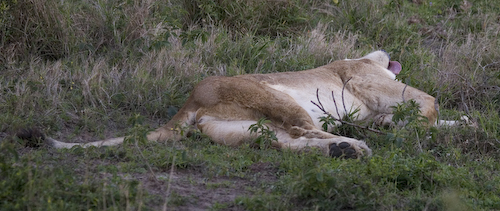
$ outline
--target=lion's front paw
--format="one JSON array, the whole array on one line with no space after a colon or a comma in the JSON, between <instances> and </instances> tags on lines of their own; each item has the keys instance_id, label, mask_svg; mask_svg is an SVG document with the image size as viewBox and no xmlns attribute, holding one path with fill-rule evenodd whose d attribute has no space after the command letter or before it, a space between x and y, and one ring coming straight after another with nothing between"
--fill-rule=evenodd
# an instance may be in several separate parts
<instances>
[{"instance_id":1,"label":"lion's front paw","mask_svg":"<svg viewBox=\"0 0 500 211\"><path fill-rule=\"evenodd\" d=\"M362 141L350 142L342 141L344 142L334 143L330 144L329 149L329 155L333 157L345 158L348 159L348 158L355 159L365 154L369 156L371 155L371 149L363 142Z\"/></svg>"}]
</instances>

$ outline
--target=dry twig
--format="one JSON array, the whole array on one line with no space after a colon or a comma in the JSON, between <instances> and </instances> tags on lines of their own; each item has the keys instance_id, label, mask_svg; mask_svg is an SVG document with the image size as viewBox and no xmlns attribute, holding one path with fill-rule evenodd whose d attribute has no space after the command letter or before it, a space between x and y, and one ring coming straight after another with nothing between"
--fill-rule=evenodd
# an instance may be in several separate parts
<instances>
[{"instance_id":1,"label":"dry twig","mask_svg":"<svg viewBox=\"0 0 500 211\"><path fill-rule=\"evenodd\" d=\"M334 120L339 122L342 124L344 124L365 130L366 130L380 134L385 135L386 135L386 133L379 130L360 125L342 120L340 115L338 111L337 105L333 96L334 96L333 92L332 90L332 95L336 109L338 117L339 118L336 118L328 112L326 111L319 98L319 93L318 95L319 89L317 89L316 94L316 98L317 96L318 103L316 103L313 101L310 102L312 103L316 106L325 114L330 118L334 119ZM345 108L345 103L344 105L344 110Z\"/></svg>"},{"instance_id":2,"label":"dry twig","mask_svg":"<svg viewBox=\"0 0 500 211\"><path fill-rule=\"evenodd\" d=\"M406 102L404 95L406 89L408 85L406 83L405 86L402 92L402 97L403 103L407 103Z\"/></svg>"}]
</instances>

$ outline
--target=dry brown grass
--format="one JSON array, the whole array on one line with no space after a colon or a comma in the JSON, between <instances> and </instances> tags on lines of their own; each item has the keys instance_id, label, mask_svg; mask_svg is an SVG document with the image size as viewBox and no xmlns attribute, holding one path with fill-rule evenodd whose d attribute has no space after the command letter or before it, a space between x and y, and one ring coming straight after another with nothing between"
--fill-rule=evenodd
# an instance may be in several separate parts
<instances>
[{"instance_id":1,"label":"dry brown grass","mask_svg":"<svg viewBox=\"0 0 500 211\"><path fill-rule=\"evenodd\" d=\"M497 71L500 66L500 52L497 50L500 45L497 37L500 27L498 27L488 31L484 34L468 34L465 40L460 43L451 41L440 50L440 61L437 62L436 70L439 77L437 81L442 87L441 92L450 94L449 98L451 101L446 102L446 106L453 105L458 106L460 110L463 110L469 113L472 110L480 110L485 109L481 101L497 97L500 90Z\"/></svg>"}]
</instances>

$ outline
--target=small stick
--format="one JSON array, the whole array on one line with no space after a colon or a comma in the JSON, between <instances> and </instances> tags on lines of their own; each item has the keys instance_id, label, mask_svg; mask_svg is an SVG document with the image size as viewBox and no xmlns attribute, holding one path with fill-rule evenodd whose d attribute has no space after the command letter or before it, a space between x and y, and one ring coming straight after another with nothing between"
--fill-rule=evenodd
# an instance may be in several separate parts
<instances>
[{"instance_id":1,"label":"small stick","mask_svg":"<svg viewBox=\"0 0 500 211\"><path fill-rule=\"evenodd\" d=\"M352 79L352 77L348 79L343 85L342 91L341 95L344 109L346 114L348 113L346 109L344 98L344 92L346 84ZM339 117L340 119L340 116Z\"/></svg>"},{"instance_id":2,"label":"small stick","mask_svg":"<svg viewBox=\"0 0 500 211\"><path fill-rule=\"evenodd\" d=\"M334 92L332 90L332 96L335 106L336 112L338 116L339 120L341 117L339 113L337 104L334 96ZM318 100L319 102L319 97Z\"/></svg>"},{"instance_id":3,"label":"small stick","mask_svg":"<svg viewBox=\"0 0 500 211\"><path fill-rule=\"evenodd\" d=\"M404 95L406 89L408 85L406 83L405 86L403 90L402 95L403 103L407 103L406 102Z\"/></svg>"}]
</instances>

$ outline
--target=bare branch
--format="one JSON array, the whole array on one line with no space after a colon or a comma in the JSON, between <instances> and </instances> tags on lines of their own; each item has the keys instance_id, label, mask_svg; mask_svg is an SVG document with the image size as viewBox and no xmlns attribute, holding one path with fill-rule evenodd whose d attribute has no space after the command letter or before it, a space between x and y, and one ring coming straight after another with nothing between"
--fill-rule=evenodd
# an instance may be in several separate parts
<instances>
[{"instance_id":1,"label":"bare branch","mask_svg":"<svg viewBox=\"0 0 500 211\"><path fill-rule=\"evenodd\" d=\"M336 118L328 112L326 111L321 102L319 98L319 93L318 95L319 90L318 88L316 94L318 102L319 103L316 103L313 101L310 102L312 103L318 107L321 111L329 117L341 123L341 124L345 124L351 126L365 130L366 130L380 134L385 135L387 134L383 132L382 131L367 127L368 126L363 126L349 122L342 120L338 111L333 93L333 90L332 93L332 97L333 97L337 112L339 118Z\"/></svg>"},{"instance_id":2,"label":"bare branch","mask_svg":"<svg viewBox=\"0 0 500 211\"><path fill-rule=\"evenodd\" d=\"M317 89L316 94L319 105L314 102L315 101L311 101L311 103L312 103L316 106L322 111L324 112L325 110L319 99L319 93L318 95L319 89Z\"/></svg>"},{"instance_id":3,"label":"bare branch","mask_svg":"<svg viewBox=\"0 0 500 211\"><path fill-rule=\"evenodd\" d=\"M332 90L332 96L335 106L336 112L338 116L339 120L341 118L340 113L339 113L337 104L334 96L334 92Z\"/></svg>"},{"instance_id":4,"label":"bare branch","mask_svg":"<svg viewBox=\"0 0 500 211\"><path fill-rule=\"evenodd\" d=\"M319 99L319 87L316 91L316 94L319 105L321 106L320 109L324 110L324 107Z\"/></svg>"},{"instance_id":5,"label":"bare branch","mask_svg":"<svg viewBox=\"0 0 500 211\"><path fill-rule=\"evenodd\" d=\"M352 79L352 77L350 78L345 82L343 83L342 94L341 92L343 106L346 114L348 113L345 105L344 94L345 87L348 82ZM340 116L339 117L340 119Z\"/></svg>"}]
</instances>

